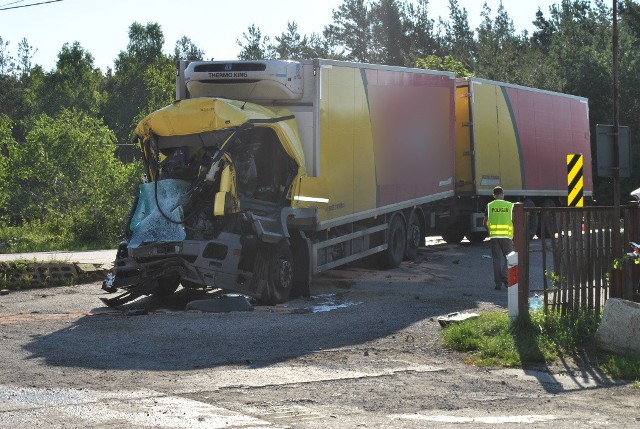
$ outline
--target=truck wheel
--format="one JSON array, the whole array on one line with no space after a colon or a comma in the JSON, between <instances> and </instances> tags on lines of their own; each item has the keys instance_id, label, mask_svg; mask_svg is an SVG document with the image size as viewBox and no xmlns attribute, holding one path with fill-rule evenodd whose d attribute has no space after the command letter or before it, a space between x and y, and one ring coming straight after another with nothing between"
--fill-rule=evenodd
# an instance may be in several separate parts
<instances>
[{"instance_id":1,"label":"truck wheel","mask_svg":"<svg viewBox=\"0 0 640 429\"><path fill-rule=\"evenodd\" d=\"M447 243L450 244L459 244L462 240L464 237L464 233L458 230L453 229L449 229L451 230L444 231L442 235L443 240Z\"/></svg>"},{"instance_id":2,"label":"truck wheel","mask_svg":"<svg viewBox=\"0 0 640 429\"><path fill-rule=\"evenodd\" d=\"M407 238L405 226L402 217L396 214L390 222L388 233L388 247L382 254L381 265L386 269L395 268L399 266L403 259L405 254L407 243Z\"/></svg>"},{"instance_id":3,"label":"truck wheel","mask_svg":"<svg viewBox=\"0 0 640 429\"><path fill-rule=\"evenodd\" d=\"M180 284L180 280L179 277L171 276L173 277L169 277L163 278L156 280L158 285L151 294L154 296L159 296L163 297L172 295L176 291Z\"/></svg>"},{"instance_id":4,"label":"truck wheel","mask_svg":"<svg viewBox=\"0 0 640 429\"><path fill-rule=\"evenodd\" d=\"M411 260L416 258L418 253L418 249L424 245L424 236L421 221L420 223L420 218L415 210L410 213L407 231L407 240L406 259Z\"/></svg>"},{"instance_id":5,"label":"truck wheel","mask_svg":"<svg viewBox=\"0 0 640 429\"><path fill-rule=\"evenodd\" d=\"M281 241L279 244L266 246L260 249L256 257L256 267L255 274L260 277L258 280L266 280L260 299L261 302L269 305L273 305L284 302L288 299L292 289L293 283L293 270L294 264L291 249L286 241Z\"/></svg>"},{"instance_id":6,"label":"truck wheel","mask_svg":"<svg viewBox=\"0 0 640 429\"><path fill-rule=\"evenodd\" d=\"M291 250L293 255L294 271L293 284L291 290L290 297L310 297L310 284L311 278L310 271L311 259L310 261L311 245L309 240L305 238L300 238L296 239L291 239Z\"/></svg>"}]
</instances>

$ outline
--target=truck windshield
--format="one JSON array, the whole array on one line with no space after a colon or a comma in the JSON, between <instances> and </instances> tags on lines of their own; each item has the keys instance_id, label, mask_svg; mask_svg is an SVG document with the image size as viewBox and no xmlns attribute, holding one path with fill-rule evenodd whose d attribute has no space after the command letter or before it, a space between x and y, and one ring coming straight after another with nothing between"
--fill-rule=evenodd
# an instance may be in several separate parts
<instances>
[{"instance_id":1,"label":"truck windshield","mask_svg":"<svg viewBox=\"0 0 640 429\"><path fill-rule=\"evenodd\" d=\"M237 129L233 128L202 133L174 136L157 136L153 135L142 143L144 164L147 171L147 176L154 181L158 172L158 179L172 178L189 179L198 172L199 165L210 163L212 155L218 151L223 144L233 133Z\"/></svg>"}]
</instances>

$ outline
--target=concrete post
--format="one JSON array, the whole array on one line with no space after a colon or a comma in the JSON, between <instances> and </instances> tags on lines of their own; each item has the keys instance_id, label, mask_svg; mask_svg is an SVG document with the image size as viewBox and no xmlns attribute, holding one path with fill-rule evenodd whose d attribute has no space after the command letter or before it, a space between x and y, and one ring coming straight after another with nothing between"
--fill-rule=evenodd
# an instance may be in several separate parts
<instances>
[{"instance_id":1,"label":"concrete post","mask_svg":"<svg viewBox=\"0 0 640 429\"><path fill-rule=\"evenodd\" d=\"M527 230L525 227L524 204L520 203L515 203L513 213L514 235L514 250L519 256L519 264L529 259L527 258L523 258L525 246L525 240L529 239ZM520 315L528 314L528 302L529 290L528 279L525 279L525 274L529 271L521 266L518 272L518 309Z\"/></svg>"}]
</instances>

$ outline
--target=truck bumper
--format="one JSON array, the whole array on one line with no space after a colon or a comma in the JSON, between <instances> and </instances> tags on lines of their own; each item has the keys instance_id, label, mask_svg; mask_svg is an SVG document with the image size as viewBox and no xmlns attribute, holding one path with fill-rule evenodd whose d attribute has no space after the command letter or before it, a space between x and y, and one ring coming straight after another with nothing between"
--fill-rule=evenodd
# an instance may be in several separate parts
<instances>
[{"instance_id":1,"label":"truck bumper","mask_svg":"<svg viewBox=\"0 0 640 429\"><path fill-rule=\"evenodd\" d=\"M137 295L152 293L152 285L154 281L169 277L176 277L195 285L240 291L251 295L250 289L252 273L239 270L242 251L241 236L222 232L215 240L203 241L187 240L178 242L156 243L128 249L126 243L120 244L114 265L113 288L143 291Z\"/></svg>"}]
</instances>

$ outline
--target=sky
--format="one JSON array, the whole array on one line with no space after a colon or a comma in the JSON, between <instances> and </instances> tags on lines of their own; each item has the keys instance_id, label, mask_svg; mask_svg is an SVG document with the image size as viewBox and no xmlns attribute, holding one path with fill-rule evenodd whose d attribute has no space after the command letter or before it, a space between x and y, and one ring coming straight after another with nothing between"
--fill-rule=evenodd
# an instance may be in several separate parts
<instances>
[{"instance_id":1,"label":"sky","mask_svg":"<svg viewBox=\"0 0 640 429\"><path fill-rule=\"evenodd\" d=\"M314 32L321 33L324 27L332 22L332 10L337 9L343 0L186 0L181 1L167 0L0 0L0 37L5 43L9 41L8 52L16 58L18 44L24 37L37 51L31 62L43 66L46 71L54 69L58 54L64 44L78 41L83 48L94 56L94 65L106 71L107 67L113 68L113 63L119 52L125 51L128 43L128 28L134 21L143 24L151 22L160 23L165 39L164 52L172 55L176 40L186 35L204 54L204 59L234 60L241 49L236 42L251 24L255 24L265 36L272 38L286 31L287 22L296 21L300 35L309 35ZM512 19L517 32L524 30L532 31L536 12L539 8L549 17L549 5L560 3L560 0L502 0L505 8ZM460 6L466 8L471 28L476 28L481 22L480 14L484 0L458 0ZM448 18L448 0L429 0L429 16L437 21L438 17ZM494 17L500 0L486 0ZM41 2L49 3L27 7L18 7Z\"/></svg>"}]
</instances>

